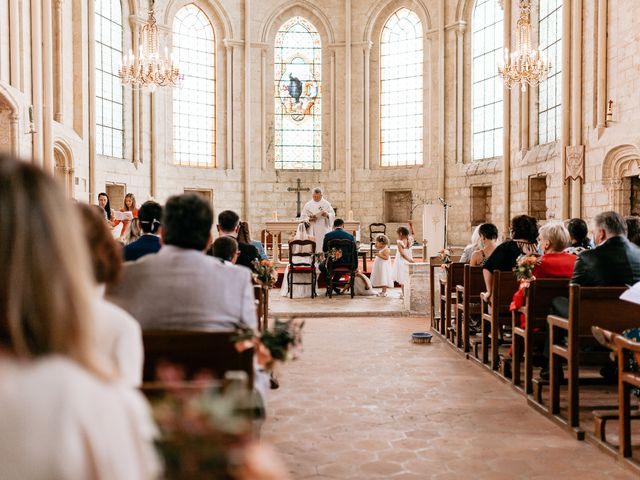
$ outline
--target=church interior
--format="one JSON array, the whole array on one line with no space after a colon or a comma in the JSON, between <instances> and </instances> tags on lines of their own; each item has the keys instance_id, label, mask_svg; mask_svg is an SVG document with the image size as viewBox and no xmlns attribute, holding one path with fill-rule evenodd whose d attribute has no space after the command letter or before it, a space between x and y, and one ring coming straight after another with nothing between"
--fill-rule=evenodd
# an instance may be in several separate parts
<instances>
[{"instance_id":1,"label":"church interior","mask_svg":"<svg viewBox=\"0 0 640 480\"><path fill-rule=\"evenodd\" d=\"M11 440L0 448L0 479L321 479L631 479L640 476L640 137L640 31L632 25L640 10L638 0L0 0L0 278L0 410L9 413L0 428Z\"/></svg>"}]
</instances>

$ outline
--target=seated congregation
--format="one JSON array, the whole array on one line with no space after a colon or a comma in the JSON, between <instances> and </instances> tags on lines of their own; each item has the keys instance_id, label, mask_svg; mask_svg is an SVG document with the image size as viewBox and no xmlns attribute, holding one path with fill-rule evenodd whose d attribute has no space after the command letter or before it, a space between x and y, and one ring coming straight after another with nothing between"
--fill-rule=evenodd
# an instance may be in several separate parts
<instances>
[{"instance_id":1,"label":"seated congregation","mask_svg":"<svg viewBox=\"0 0 640 480\"><path fill-rule=\"evenodd\" d=\"M0 446L0 479L158 479L163 470L181 474L169 478L189 478L189 467L199 473L215 471L210 478L227 478L232 468L236 479L289 478L274 452L259 442L259 428L264 416L269 378L266 366L273 360L253 339L258 320L251 271L211 256L213 215L210 205L194 194L172 196L163 207L151 201L142 205L128 226L139 223L142 235L124 248L113 236L113 223L103 208L69 201L53 178L29 163L0 156L0 321L0 408L3 412L0 424L4 439ZM200 408L219 408L220 403L235 405L233 430L226 431L207 420L186 419L185 413L204 402ZM174 440L182 435L192 439L189 449L205 444L207 454L219 460L202 471ZM217 225L224 243L236 249L239 221L233 212L222 212ZM177 351L187 365L172 365L171 351ZM244 252L248 262L258 251L253 247ZM239 331L245 335L243 343L233 339Z\"/></svg>"},{"instance_id":2,"label":"seated congregation","mask_svg":"<svg viewBox=\"0 0 640 480\"><path fill-rule=\"evenodd\" d=\"M617 419L619 424L612 437L616 443L607 445L611 451L619 449L622 458L631 457L631 419L640 418L637 399L632 403L631 397L639 392L638 361L640 357L640 305L619 297L640 280L640 247L638 241L639 217L624 217L613 211L606 211L593 218L591 239L587 222L578 218L539 225L535 218L520 214L512 219L507 238L497 245L498 229L492 224L481 224L473 233L471 242L459 257L440 256L431 258L431 305L433 329L468 358L476 361L521 391L532 405L572 429L580 440L585 437L584 424L592 424L598 441L606 442L606 420ZM434 278L440 276L437 293ZM441 311L436 312L436 297Z\"/></svg>"}]
</instances>

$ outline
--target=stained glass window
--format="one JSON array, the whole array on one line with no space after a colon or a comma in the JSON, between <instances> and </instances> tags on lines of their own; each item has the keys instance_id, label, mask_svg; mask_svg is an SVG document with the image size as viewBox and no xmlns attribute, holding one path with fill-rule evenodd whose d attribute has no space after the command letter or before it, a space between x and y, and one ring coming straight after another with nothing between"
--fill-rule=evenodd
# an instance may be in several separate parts
<instances>
[{"instance_id":1,"label":"stained glass window","mask_svg":"<svg viewBox=\"0 0 640 480\"><path fill-rule=\"evenodd\" d=\"M502 54L503 42L503 11L499 4L498 0L477 0L473 10L472 23L472 126L473 130L472 149L472 160L486 159L501 156L503 149L503 83L499 77L497 68L498 60Z\"/></svg>"},{"instance_id":2,"label":"stained glass window","mask_svg":"<svg viewBox=\"0 0 640 480\"><path fill-rule=\"evenodd\" d=\"M539 144L545 144L557 140L560 136L562 111L561 106L562 92L562 0L540 0L539 28L540 48L543 53L551 62L552 68L548 77L539 86L539 113L538 120Z\"/></svg>"},{"instance_id":3,"label":"stained glass window","mask_svg":"<svg viewBox=\"0 0 640 480\"><path fill-rule=\"evenodd\" d=\"M215 91L216 87L215 66L215 38L212 24L204 12L193 3L179 9L173 21L173 52L184 75L182 87L173 89L173 145L174 163L181 165L207 167L215 166L216 144Z\"/></svg>"},{"instance_id":4,"label":"stained glass window","mask_svg":"<svg viewBox=\"0 0 640 480\"><path fill-rule=\"evenodd\" d=\"M423 35L421 20L414 12L406 8L401 8L388 19L381 32L380 56L380 153L382 166L404 166L419 165L423 163Z\"/></svg>"},{"instance_id":5,"label":"stained glass window","mask_svg":"<svg viewBox=\"0 0 640 480\"><path fill-rule=\"evenodd\" d=\"M274 63L275 163L276 169L322 169L322 139L321 116L322 112L321 91L321 64L322 58L321 39L315 27L303 17L295 16L281 26L277 33L275 41Z\"/></svg>"},{"instance_id":6,"label":"stained glass window","mask_svg":"<svg viewBox=\"0 0 640 480\"><path fill-rule=\"evenodd\" d=\"M96 140L96 154L120 158L123 157L124 136L123 87L117 73L123 57L123 27L122 6L120 0L95 0L94 9L95 48L94 52L95 70Z\"/></svg>"}]
</instances>

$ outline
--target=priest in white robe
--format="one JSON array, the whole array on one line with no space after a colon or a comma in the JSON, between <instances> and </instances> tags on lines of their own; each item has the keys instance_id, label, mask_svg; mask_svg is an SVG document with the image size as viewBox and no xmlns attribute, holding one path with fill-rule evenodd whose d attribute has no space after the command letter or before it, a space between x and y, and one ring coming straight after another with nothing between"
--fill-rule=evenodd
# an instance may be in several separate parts
<instances>
[{"instance_id":1,"label":"priest in white robe","mask_svg":"<svg viewBox=\"0 0 640 480\"><path fill-rule=\"evenodd\" d=\"M311 235L315 237L316 245L316 252L321 253L325 234L331 231L335 217L335 211L329 202L323 198L323 191L319 188L314 188L312 195L312 200L306 203L301 214L301 220L310 223Z\"/></svg>"}]
</instances>

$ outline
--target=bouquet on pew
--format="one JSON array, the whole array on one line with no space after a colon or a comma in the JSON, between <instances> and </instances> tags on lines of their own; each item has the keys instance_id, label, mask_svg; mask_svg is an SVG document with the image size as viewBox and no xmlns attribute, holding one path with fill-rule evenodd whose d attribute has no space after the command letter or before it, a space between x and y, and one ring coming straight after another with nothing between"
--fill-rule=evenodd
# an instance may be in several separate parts
<instances>
[{"instance_id":1,"label":"bouquet on pew","mask_svg":"<svg viewBox=\"0 0 640 480\"><path fill-rule=\"evenodd\" d=\"M219 478L229 479L282 478L269 476L272 465L265 465L264 456L272 457L272 452L266 452L256 441L253 422L258 404L255 396L241 379L223 385L204 373L190 382L185 381L184 371L178 366L166 363L158 372L158 377L166 387L162 396L152 402L154 418L160 430L160 435L156 442L156 448L164 463L165 478L178 479ZM271 459L277 464L275 468L279 468L277 458Z\"/></svg>"},{"instance_id":2,"label":"bouquet on pew","mask_svg":"<svg viewBox=\"0 0 640 480\"><path fill-rule=\"evenodd\" d=\"M516 278L520 283L521 288L525 289L525 290L529 288L531 282L535 280L533 273L534 268L540 263L540 257L532 254L525 254L518 256L514 270L514 273Z\"/></svg>"},{"instance_id":3,"label":"bouquet on pew","mask_svg":"<svg viewBox=\"0 0 640 480\"><path fill-rule=\"evenodd\" d=\"M273 330L266 330L257 335L251 328L244 326L237 327L236 334L233 339L239 352L254 347L257 355L258 363L268 369L272 369L276 362L284 362L298 358L300 353L302 342L302 330L305 322L298 319L294 319L287 321L281 321L276 318Z\"/></svg>"},{"instance_id":4,"label":"bouquet on pew","mask_svg":"<svg viewBox=\"0 0 640 480\"><path fill-rule=\"evenodd\" d=\"M343 251L337 248L332 248L328 253L327 257L331 259L332 261L336 261L340 260L343 256Z\"/></svg>"},{"instance_id":5,"label":"bouquet on pew","mask_svg":"<svg viewBox=\"0 0 640 480\"><path fill-rule=\"evenodd\" d=\"M258 281L269 287L274 286L278 278L277 270L273 262L269 260L262 260L256 259L253 261L254 269L254 278Z\"/></svg>"},{"instance_id":6,"label":"bouquet on pew","mask_svg":"<svg viewBox=\"0 0 640 480\"><path fill-rule=\"evenodd\" d=\"M441 268L444 273L447 269L449 264L452 263L452 258L451 251L446 248L439 251L439 256L442 262Z\"/></svg>"}]
</instances>

